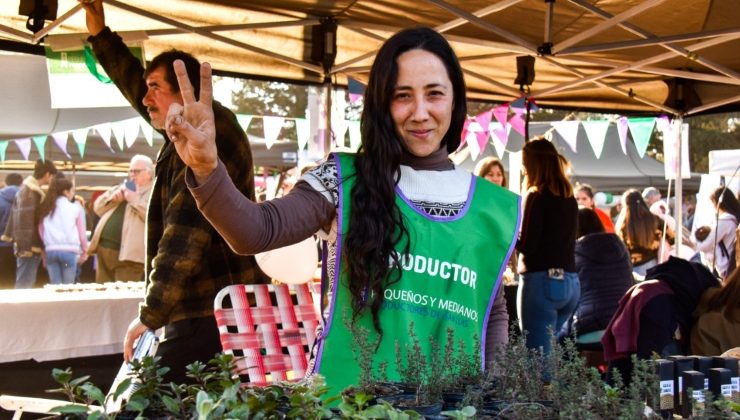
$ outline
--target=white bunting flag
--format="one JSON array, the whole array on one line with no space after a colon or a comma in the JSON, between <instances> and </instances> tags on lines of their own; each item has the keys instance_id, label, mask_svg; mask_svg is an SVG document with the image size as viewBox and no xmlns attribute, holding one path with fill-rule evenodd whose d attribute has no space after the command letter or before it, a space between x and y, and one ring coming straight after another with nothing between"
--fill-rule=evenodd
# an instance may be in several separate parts
<instances>
[{"instance_id":1,"label":"white bunting flag","mask_svg":"<svg viewBox=\"0 0 740 420\"><path fill-rule=\"evenodd\" d=\"M153 134L154 130L152 126L148 123L143 118L139 118L139 125L147 143L150 147L153 146Z\"/></svg>"},{"instance_id":2,"label":"white bunting flag","mask_svg":"<svg viewBox=\"0 0 740 420\"><path fill-rule=\"evenodd\" d=\"M263 119L263 124L264 136L266 144L267 149L270 149L277 139L283 126L284 121L284 117L264 116Z\"/></svg>"},{"instance_id":3,"label":"white bunting flag","mask_svg":"<svg viewBox=\"0 0 740 420\"><path fill-rule=\"evenodd\" d=\"M591 120L587 121L581 121L590 144L594 152L597 159L600 159L605 141L607 130L609 126L609 120Z\"/></svg>"},{"instance_id":4,"label":"white bunting flag","mask_svg":"<svg viewBox=\"0 0 740 420\"><path fill-rule=\"evenodd\" d=\"M64 131L66 132L54 133L51 134L54 142L60 150L62 150L68 159L72 159L67 149L67 144L69 131Z\"/></svg>"},{"instance_id":5,"label":"white bunting flag","mask_svg":"<svg viewBox=\"0 0 740 420\"><path fill-rule=\"evenodd\" d=\"M102 124L96 125L93 127L95 130L101 137L104 142L108 147L111 152L113 152L111 145L111 130L112 128L110 123L104 123Z\"/></svg>"},{"instance_id":6,"label":"white bunting flag","mask_svg":"<svg viewBox=\"0 0 740 420\"><path fill-rule=\"evenodd\" d=\"M576 148L578 131L579 126L580 122L576 120L572 120L568 121L555 121L550 123L555 129L558 133L565 141L570 147L573 152L577 152Z\"/></svg>"},{"instance_id":7,"label":"white bunting flag","mask_svg":"<svg viewBox=\"0 0 740 420\"><path fill-rule=\"evenodd\" d=\"M351 150L356 152L358 150L361 143L361 138L360 121L347 121L349 134L350 144Z\"/></svg>"}]
</instances>

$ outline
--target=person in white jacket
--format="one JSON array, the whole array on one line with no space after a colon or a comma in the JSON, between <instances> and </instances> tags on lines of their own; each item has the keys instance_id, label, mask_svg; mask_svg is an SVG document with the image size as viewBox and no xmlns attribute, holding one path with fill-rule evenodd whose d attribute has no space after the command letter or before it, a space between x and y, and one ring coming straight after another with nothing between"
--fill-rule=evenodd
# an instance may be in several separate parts
<instances>
[{"instance_id":1,"label":"person in white jacket","mask_svg":"<svg viewBox=\"0 0 740 420\"><path fill-rule=\"evenodd\" d=\"M715 269L723 280L729 275L731 263L730 259L735 258L734 253L736 242L736 232L740 218L740 205L732 190L720 187L713 191L710 198L717 212L716 216L710 226L702 226L695 231L696 245L701 254L702 261L707 267Z\"/></svg>"},{"instance_id":2,"label":"person in white jacket","mask_svg":"<svg viewBox=\"0 0 740 420\"><path fill-rule=\"evenodd\" d=\"M45 263L48 271L51 284L72 284L75 280L77 269L77 265L83 263L87 257L87 244L84 210L78 203L72 202L74 195L72 182L64 178L59 177L52 180L49 190L40 205L40 218L39 233L44 245L45 253Z\"/></svg>"}]
</instances>

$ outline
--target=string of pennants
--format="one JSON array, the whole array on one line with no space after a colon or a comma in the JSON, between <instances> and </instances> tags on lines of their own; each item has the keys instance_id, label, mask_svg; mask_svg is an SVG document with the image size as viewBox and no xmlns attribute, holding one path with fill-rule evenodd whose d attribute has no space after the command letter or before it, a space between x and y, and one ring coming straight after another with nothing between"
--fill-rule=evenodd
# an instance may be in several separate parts
<instances>
[{"instance_id":1,"label":"string of pennants","mask_svg":"<svg viewBox=\"0 0 740 420\"><path fill-rule=\"evenodd\" d=\"M46 144L50 138L59 150L61 150L68 159L72 158L69 152L68 145L70 138L76 144L80 157L84 157L89 133L93 130L99 134L111 153L115 153L111 142L115 140L120 150L132 147L141 132L149 146L153 146L153 140L154 130L142 117L137 117L116 122L99 124L94 126L73 130L22 138L0 141L0 162L5 161L8 146L11 142L17 147L24 159L28 160L33 145L44 161ZM299 150L305 149L311 137L309 120L302 118L293 118L269 116L259 116L238 114L237 119L242 129L246 132L252 120L259 117L263 120L264 138L268 149L277 141L286 120L293 120L295 124ZM361 138L359 121L333 119L333 130L338 146L344 146L344 137L349 134L350 146L354 151L359 147Z\"/></svg>"},{"instance_id":2,"label":"string of pennants","mask_svg":"<svg viewBox=\"0 0 740 420\"><path fill-rule=\"evenodd\" d=\"M622 151L626 156L628 132L631 135L640 157L644 157L654 128L658 129L665 138L670 135L670 131L674 129L667 116L663 115L658 117L640 117L630 118L622 116L615 119L593 120L581 121L577 120L555 121L550 123L555 131L563 138L573 152L577 152L576 147L579 127L583 126L588 141L592 148L597 159L601 158L608 128L612 122L616 124ZM482 154L489 143L493 145L498 156L502 157L512 129L521 135L525 137L525 97L512 102L494 107L466 120L461 136L461 146L467 144L472 159L476 160ZM539 109L534 101L529 99L531 112Z\"/></svg>"}]
</instances>

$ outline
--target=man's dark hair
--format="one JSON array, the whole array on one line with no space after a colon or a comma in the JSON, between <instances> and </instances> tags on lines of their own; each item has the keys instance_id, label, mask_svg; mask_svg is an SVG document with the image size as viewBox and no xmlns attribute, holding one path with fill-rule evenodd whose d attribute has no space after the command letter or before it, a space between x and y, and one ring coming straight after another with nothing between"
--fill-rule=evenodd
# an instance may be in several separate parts
<instances>
[{"instance_id":1,"label":"man's dark hair","mask_svg":"<svg viewBox=\"0 0 740 420\"><path fill-rule=\"evenodd\" d=\"M199 99L200 81L200 62L192 55L183 51L172 49L158 55L150 62L145 71L144 78L148 77L152 72L160 68L165 68L165 79L171 87L173 93L177 93L180 91L177 79L173 66L174 61L179 59L184 62L188 76L193 87L196 99Z\"/></svg>"},{"instance_id":2,"label":"man's dark hair","mask_svg":"<svg viewBox=\"0 0 740 420\"><path fill-rule=\"evenodd\" d=\"M16 173L11 173L5 176L5 184L8 186L18 186L22 184L23 178L20 174Z\"/></svg>"},{"instance_id":3,"label":"man's dark hair","mask_svg":"<svg viewBox=\"0 0 740 420\"><path fill-rule=\"evenodd\" d=\"M35 179L40 179L47 173L54 175L57 173L57 169L52 161L45 161L38 158L35 163L33 175Z\"/></svg>"}]
</instances>

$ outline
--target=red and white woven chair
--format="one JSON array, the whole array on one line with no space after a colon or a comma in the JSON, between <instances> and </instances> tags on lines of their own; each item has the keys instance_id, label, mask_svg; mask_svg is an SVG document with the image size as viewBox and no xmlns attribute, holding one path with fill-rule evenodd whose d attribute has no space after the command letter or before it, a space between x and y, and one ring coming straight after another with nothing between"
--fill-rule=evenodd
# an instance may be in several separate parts
<instances>
[{"instance_id":1,"label":"red and white woven chair","mask_svg":"<svg viewBox=\"0 0 740 420\"><path fill-rule=\"evenodd\" d=\"M220 338L224 353L235 355L237 372L242 383L261 386L283 381L294 381L302 379L306 372L309 353L314 340L319 318L313 299L313 283L295 285L233 285L224 288L216 295L214 313L220 333ZM253 296L254 306L249 305L249 296Z\"/></svg>"}]
</instances>

